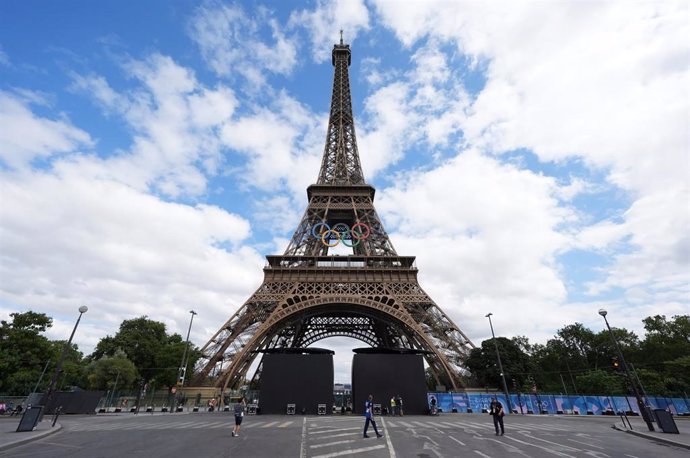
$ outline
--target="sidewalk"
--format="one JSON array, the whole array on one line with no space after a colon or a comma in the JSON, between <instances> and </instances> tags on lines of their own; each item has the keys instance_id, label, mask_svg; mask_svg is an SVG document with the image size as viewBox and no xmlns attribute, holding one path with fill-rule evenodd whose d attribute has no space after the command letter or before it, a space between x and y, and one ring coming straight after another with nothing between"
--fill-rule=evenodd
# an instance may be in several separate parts
<instances>
[{"instance_id":1,"label":"sidewalk","mask_svg":"<svg viewBox=\"0 0 690 458\"><path fill-rule=\"evenodd\" d=\"M666 433L662 432L657 423L653 423L655 431L651 432L644 421L639 417L628 417L632 426L633 430L629 429L627 422L623 423L619 417L616 417L616 421L611 427L617 430L623 431L629 434L670 445L690 449L690 418L686 417L681 417L675 416L674 420L680 434Z\"/></svg>"},{"instance_id":2,"label":"sidewalk","mask_svg":"<svg viewBox=\"0 0 690 458\"><path fill-rule=\"evenodd\" d=\"M0 417L0 451L4 451L31 441L37 440L60 430L61 426L59 422L52 428L52 421L48 419L48 415L43 421L38 423L34 431L16 432L21 416L9 417L7 414Z\"/></svg>"}]
</instances>

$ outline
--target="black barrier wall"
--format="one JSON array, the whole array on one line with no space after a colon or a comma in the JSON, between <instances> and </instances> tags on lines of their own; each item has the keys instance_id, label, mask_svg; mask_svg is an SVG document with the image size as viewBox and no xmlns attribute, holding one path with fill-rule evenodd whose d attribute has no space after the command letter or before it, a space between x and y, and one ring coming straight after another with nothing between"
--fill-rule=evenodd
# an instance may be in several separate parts
<instances>
[{"instance_id":1,"label":"black barrier wall","mask_svg":"<svg viewBox=\"0 0 690 458\"><path fill-rule=\"evenodd\" d=\"M332 413L334 374L333 358L331 354L265 354L263 358L259 401L260 413L265 414L286 414L287 404L295 404L295 414L301 414L304 408L304 413L313 415L318 413L318 404L326 404L326 414Z\"/></svg>"},{"instance_id":2,"label":"black barrier wall","mask_svg":"<svg viewBox=\"0 0 690 458\"><path fill-rule=\"evenodd\" d=\"M369 394L372 394L374 403L390 409L390 397L401 395L403 401L404 414L428 414L426 399L426 388L423 360L422 355L396 354L355 354L353 359L352 376L353 409L354 413L363 413L365 402Z\"/></svg>"},{"instance_id":3,"label":"black barrier wall","mask_svg":"<svg viewBox=\"0 0 690 458\"><path fill-rule=\"evenodd\" d=\"M95 414L99 402L105 393L101 391L75 391L73 392L55 392L56 399L53 410L43 412L46 414L54 414L57 407L62 407L61 414Z\"/></svg>"}]
</instances>

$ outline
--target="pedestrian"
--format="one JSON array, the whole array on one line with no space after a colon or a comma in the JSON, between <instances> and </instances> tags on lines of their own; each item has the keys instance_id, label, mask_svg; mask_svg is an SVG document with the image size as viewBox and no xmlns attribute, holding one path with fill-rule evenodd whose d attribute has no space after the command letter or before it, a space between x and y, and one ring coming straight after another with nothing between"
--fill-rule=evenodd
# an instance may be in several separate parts
<instances>
[{"instance_id":1,"label":"pedestrian","mask_svg":"<svg viewBox=\"0 0 690 458\"><path fill-rule=\"evenodd\" d=\"M497 437L499 434L499 424L500 426L500 435L504 435L504 418L505 412L503 407L501 403L494 397L491 402L490 407L489 414L492 415L494 425Z\"/></svg>"},{"instance_id":2,"label":"pedestrian","mask_svg":"<svg viewBox=\"0 0 690 458\"><path fill-rule=\"evenodd\" d=\"M364 427L363 438L368 438L367 431L370 423L372 424L377 437L378 438L384 436L378 432L377 426L375 421L373 417L374 413L373 412L373 396L370 394L365 404L365 418L366 418Z\"/></svg>"},{"instance_id":3,"label":"pedestrian","mask_svg":"<svg viewBox=\"0 0 690 458\"><path fill-rule=\"evenodd\" d=\"M399 416L403 416L404 415L403 410L403 400L401 396L399 394L396 399L396 406L398 413Z\"/></svg>"},{"instance_id":4,"label":"pedestrian","mask_svg":"<svg viewBox=\"0 0 690 458\"><path fill-rule=\"evenodd\" d=\"M431 395L430 400L430 414L432 415L436 415L437 411L436 407L437 403L435 396Z\"/></svg>"},{"instance_id":5,"label":"pedestrian","mask_svg":"<svg viewBox=\"0 0 690 458\"><path fill-rule=\"evenodd\" d=\"M246 403L243 396L234 406L235 424L232 433L232 437L236 437L239 436L240 427L243 419Z\"/></svg>"},{"instance_id":6,"label":"pedestrian","mask_svg":"<svg viewBox=\"0 0 690 458\"><path fill-rule=\"evenodd\" d=\"M390 414L391 416L395 416L396 414L396 403L395 398L396 397L392 396L390 402Z\"/></svg>"}]
</instances>

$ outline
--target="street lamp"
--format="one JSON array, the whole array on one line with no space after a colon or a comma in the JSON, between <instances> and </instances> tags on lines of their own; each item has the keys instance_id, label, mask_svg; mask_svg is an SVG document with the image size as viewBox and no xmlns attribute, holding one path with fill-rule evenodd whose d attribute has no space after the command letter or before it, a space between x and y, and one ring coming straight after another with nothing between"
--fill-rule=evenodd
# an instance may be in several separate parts
<instances>
[{"instance_id":1,"label":"street lamp","mask_svg":"<svg viewBox=\"0 0 690 458\"><path fill-rule=\"evenodd\" d=\"M632 388L637 401L640 412L644 420L648 427L649 431L655 431L654 427L648 415L647 409L633 380L630 372L624 358L622 351L618 342L614 335L606 317L608 312L604 309L600 309L598 312L604 319L612 340L616 348L629 383Z\"/></svg>"},{"instance_id":2,"label":"street lamp","mask_svg":"<svg viewBox=\"0 0 690 458\"><path fill-rule=\"evenodd\" d=\"M182 388L184 384L186 376L186 368L188 361L188 356L189 340L193 319L197 312L190 310L191 316L187 335L186 340L185 348L183 353L181 362L180 367L178 372L178 376L177 387ZM178 393L177 389L175 399L177 402ZM171 413L173 410L171 408Z\"/></svg>"},{"instance_id":3,"label":"street lamp","mask_svg":"<svg viewBox=\"0 0 690 458\"><path fill-rule=\"evenodd\" d=\"M76 322L68 341L64 344L63 350L56 366L56 368L46 393L43 397L41 404L45 407L44 413L53 410L55 399L55 392L57 381L62 370L62 366L68 350L71 344L72 340L80 321L82 315L88 311L88 306L81 306L78 310L80 314Z\"/></svg>"},{"instance_id":4,"label":"street lamp","mask_svg":"<svg viewBox=\"0 0 690 458\"><path fill-rule=\"evenodd\" d=\"M510 397L508 391L506 382L499 351L493 328L491 318L492 314L491 312L484 316L489 319L492 335L493 340L495 347L497 358L498 363L504 391L506 397L506 401L508 404L508 412L512 414L512 407L510 404Z\"/></svg>"}]
</instances>

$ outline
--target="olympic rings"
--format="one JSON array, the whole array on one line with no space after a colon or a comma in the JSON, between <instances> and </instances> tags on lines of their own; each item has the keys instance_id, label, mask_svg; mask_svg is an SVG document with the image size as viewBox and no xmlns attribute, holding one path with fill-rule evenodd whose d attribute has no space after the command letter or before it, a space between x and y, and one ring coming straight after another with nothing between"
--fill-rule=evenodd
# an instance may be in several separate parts
<instances>
[{"instance_id":1,"label":"olympic rings","mask_svg":"<svg viewBox=\"0 0 690 458\"><path fill-rule=\"evenodd\" d=\"M363 240L367 239L371 233L370 227L366 223L356 222L351 228L345 223L337 223L331 228L327 223L319 222L313 226L311 232L314 238L318 238L326 247L335 247L341 242L348 247L356 247Z\"/></svg>"}]
</instances>

